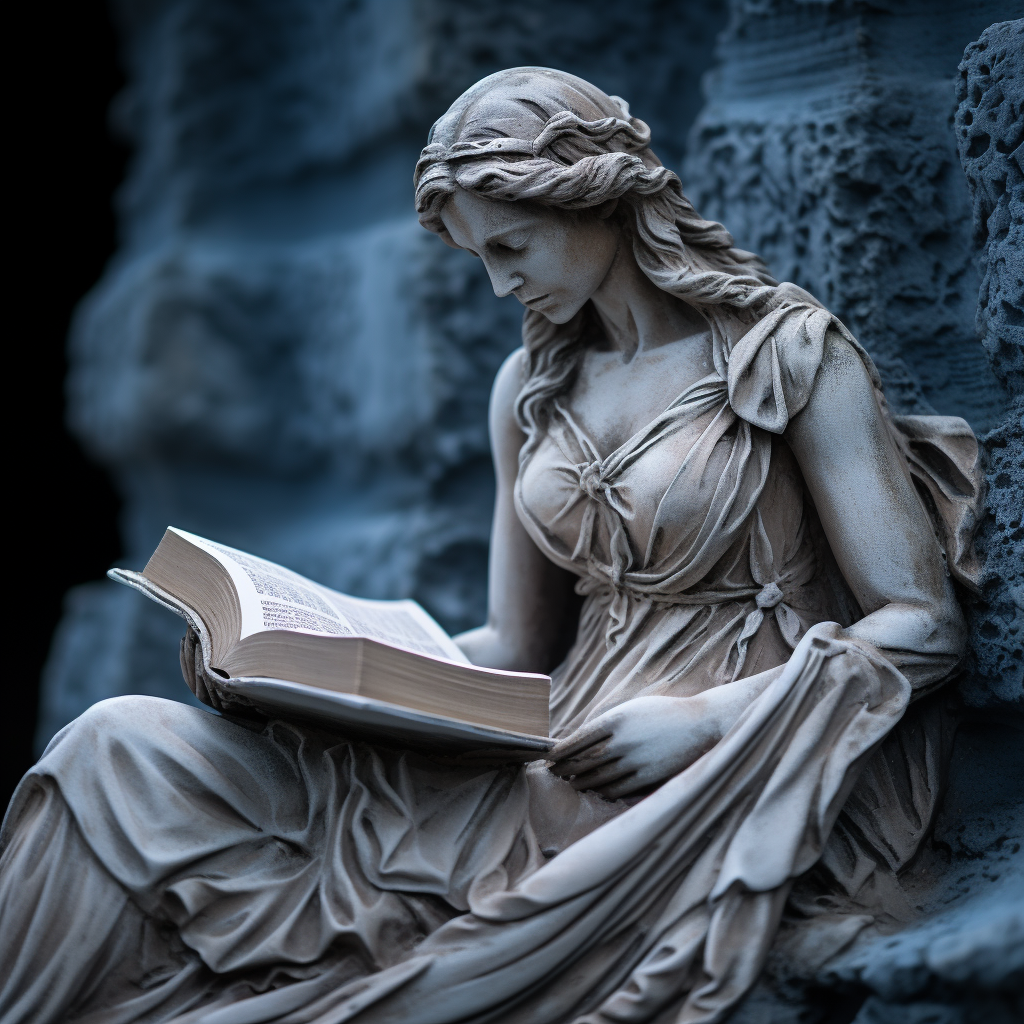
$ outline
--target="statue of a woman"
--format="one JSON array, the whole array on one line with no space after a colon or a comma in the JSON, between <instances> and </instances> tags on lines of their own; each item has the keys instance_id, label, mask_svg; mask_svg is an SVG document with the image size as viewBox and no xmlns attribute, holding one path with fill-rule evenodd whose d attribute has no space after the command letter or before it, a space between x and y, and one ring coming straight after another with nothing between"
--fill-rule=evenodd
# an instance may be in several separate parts
<instances>
[{"instance_id":1,"label":"statue of a woman","mask_svg":"<svg viewBox=\"0 0 1024 1024\"><path fill-rule=\"evenodd\" d=\"M4 1022L524 1022L720 1021L756 980L783 915L819 928L818 950L834 951L872 921L885 928L906 914L894 875L921 843L936 796L941 723L928 702L907 706L957 668L965 633L951 578L969 581L977 447L963 420L889 415L872 362L843 326L802 289L774 282L757 256L736 249L723 226L700 219L649 147L649 131L620 100L562 72L526 67L490 76L465 93L435 126L415 171L421 223L482 261L498 295L514 294L526 307L522 347L503 366L492 390L491 429L498 482L487 625L458 638L471 660L496 667L553 672L551 760L524 767L453 765L280 722L253 724L142 696L103 701L61 732L20 786L4 824L0 900ZM186 646L185 673L201 694L217 682L197 678Z\"/></svg>"}]
</instances>

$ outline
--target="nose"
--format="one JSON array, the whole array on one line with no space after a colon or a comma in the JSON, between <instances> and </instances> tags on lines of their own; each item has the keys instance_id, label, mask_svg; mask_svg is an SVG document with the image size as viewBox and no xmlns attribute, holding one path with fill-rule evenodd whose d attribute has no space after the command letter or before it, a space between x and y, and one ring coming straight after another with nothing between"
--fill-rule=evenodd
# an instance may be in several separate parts
<instances>
[{"instance_id":1,"label":"nose","mask_svg":"<svg viewBox=\"0 0 1024 1024\"><path fill-rule=\"evenodd\" d=\"M500 298L508 296L525 283L524 279L519 273L504 271L488 265L487 269L495 295Z\"/></svg>"}]
</instances>

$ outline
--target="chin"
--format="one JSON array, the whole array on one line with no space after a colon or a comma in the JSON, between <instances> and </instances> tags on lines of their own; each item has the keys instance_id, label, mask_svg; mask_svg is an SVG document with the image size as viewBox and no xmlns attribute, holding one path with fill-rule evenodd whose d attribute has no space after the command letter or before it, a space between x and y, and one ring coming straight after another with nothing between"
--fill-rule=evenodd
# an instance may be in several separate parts
<instances>
[{"instance_id":1,"label":"chin","mask_svg":"<svg viewBox=\"0 0 1024 1024\"><path fill-rule=\"evenodd\" d=\"M559 325L564 324L573 318L578 311L578 308L570 308L568 309L563 306L557 306L551 309L537 310L551 322Z\"/></svg>"}]
</instances>

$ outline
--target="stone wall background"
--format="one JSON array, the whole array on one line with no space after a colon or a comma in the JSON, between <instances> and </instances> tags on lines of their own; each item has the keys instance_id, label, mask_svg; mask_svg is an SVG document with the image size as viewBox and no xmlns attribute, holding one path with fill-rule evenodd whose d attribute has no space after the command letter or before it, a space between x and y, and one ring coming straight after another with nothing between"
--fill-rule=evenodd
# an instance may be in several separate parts
<instances>
[{"instance_id":1,"label":"stone wall background","mask_svg":"<svg viewBox=\"0 0 1024 1024\"><path fill-rule=\"evenodd\" d=\"M494 298L479 267L419 228L412 212L411 168L431 122L467 84L500 67L534 63L563 67L627 98L703 214L723 220L743 246L763 253L776 274L811 290L849 325L877 361L897 410L965 415L982 439L990 495L978 538L987 558L982 594L964 597L971 624L971 662L954 692L962 719L937 834L907 880L924 915L921 923L887 940L866 937L823 968L796 978L770 973L734 1019L744 1023L851 1020L861 1023L1013 1021L1012 993L1024 985L1024 737L1022 525L1024 381L1021 237L1022 27L1006 2L931 0L737 0L709 2L374 0L117 0L129 81L113 115L137 154L119 199L123 247L79 312L71 339L71 422L85 445L112 472L125 499L123 565L141 567L168 522L255 551L346 591L380 597L416 596L452 631L481 621L492 487L484 416L490 379L519 336L519 307ZM186 698L176 666L180 621L125 589L99 581L71 591L46 672L38 742L103 696L133 692Z\"/></svg>"},{"instance_id":2,"label":"stone wall background","mask_svg":"<svg viewBox=\"0 0 1024 1024\"><path fill-rule=\"evenodd\" d=\"M1021 522L1024 511L1024 441L1024 183L1022 148L1024 144L1024 20L992 26L967 48L959 69L955 131L958 150L972 200L972 239L981 277L976 319L977 332L999 382L1010 398L1006 418L983 440L988 462L988 513L979 530L978 547L987 553L986 578L980 599L970 603L973 659L969 678L961 688L969 707L1003 707L1021 713L1021 677L1024 660L1024 530Z\"/></svg>"}]
</instances>

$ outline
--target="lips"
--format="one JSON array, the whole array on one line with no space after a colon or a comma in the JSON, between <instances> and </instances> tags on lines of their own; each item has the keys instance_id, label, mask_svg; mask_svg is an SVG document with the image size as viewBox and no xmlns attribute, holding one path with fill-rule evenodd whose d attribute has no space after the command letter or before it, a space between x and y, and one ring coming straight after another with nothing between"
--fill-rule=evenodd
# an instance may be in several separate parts
<instances>
[{"instance_id":1,"label":"lips","mask_svg":"<svg viewBox=\"0 0 1024 1024\"><path fill-rule=\"evenodd\" d=\"M524 299L520 298L519 301L525 306L531 307L535 304L541 302L549 297L549 293L546 293L539 296L528 299Z\"/></svg>"}]
</instances>

